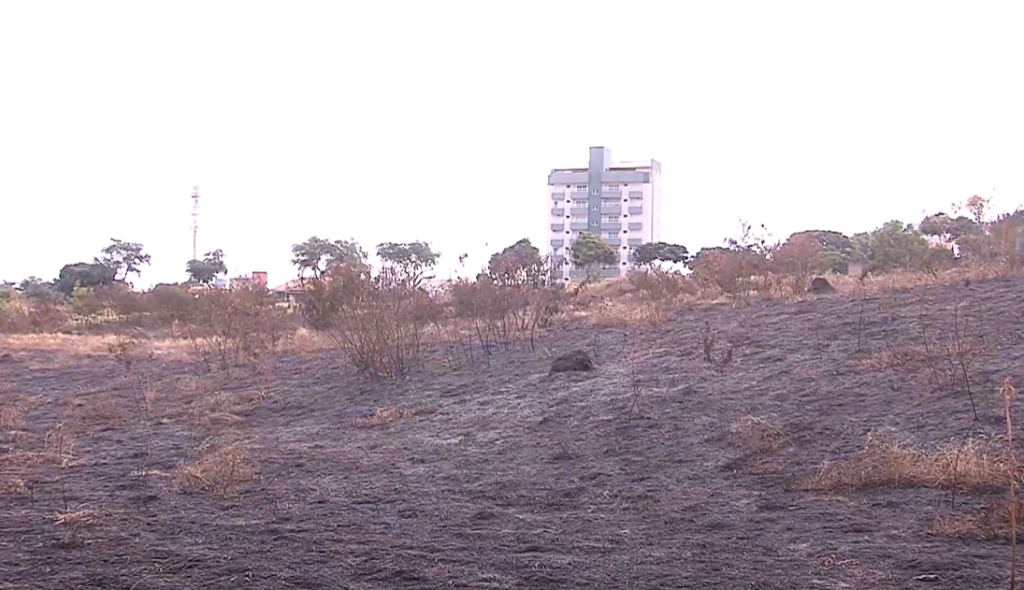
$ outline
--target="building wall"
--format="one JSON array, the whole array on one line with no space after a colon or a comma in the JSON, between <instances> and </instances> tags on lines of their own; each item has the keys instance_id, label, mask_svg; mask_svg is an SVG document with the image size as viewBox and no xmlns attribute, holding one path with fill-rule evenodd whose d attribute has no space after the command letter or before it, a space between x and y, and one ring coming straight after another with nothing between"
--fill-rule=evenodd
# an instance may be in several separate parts
<instances>
[{"instance_id":1,"label":"building wall","mask_svg":"<svg viewBox=\"0 0 1024 590\"><path fill-rule=\"evenodd\" d=\"M608 276L625 276L630 267L630 253L635 245L660 240L660 164L652 160L650 166L631 167L613 164L609 149L601 147L591 147L588 168L552 170L548 178L548 248L553 257L568 257L567 250L580 232L587 231L598 235L613 247L619 255L619 269L608 269ZM580 275L569 266L562 265L560 276L565 280ZM630 207L640 207L640 213L630 213Z\"/></svg>"}]
</instances>

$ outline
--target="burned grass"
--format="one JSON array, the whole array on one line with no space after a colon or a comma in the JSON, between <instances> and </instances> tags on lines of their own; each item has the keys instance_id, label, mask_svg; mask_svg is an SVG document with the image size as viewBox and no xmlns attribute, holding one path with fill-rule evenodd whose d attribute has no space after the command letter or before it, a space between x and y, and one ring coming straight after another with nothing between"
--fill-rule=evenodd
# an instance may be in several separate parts
<instances>
[{"instance_id":1,"label":"burned grass","mask_svg":"<svg viewBox=\"0 0 1024 590\"><path fill-rule=\"evenodd\" d=\"M1016 327L1020 280L1001 279L899 292L698 306L661 323L646 322L634 338L619 326L600 328L581 317L539 333L536 346L498 347L449 363L439 342L425 341L420 365L405 378L372 382L353 377L341 355L319 345L266 360L264 373L196 373L196 362L155 354L144 390L108 354L68 356L22 347L5 367L3 403L18 391L18 440L6 442L0 457L0 569L13 587L235 588L383 588L748 587L907 588L927 579L929 588L954 589L1005 586L1008 553L1000 527L1006 513L1003 400L997 392L1006 376L1024 382L1024 324ZM954 336L950 311L957 302L963 339L984 343L954 374L940 341ZM551 357L573 349L586 349L598 367L584 375L548 375ZM880 351L923 351L927 332L928 355L881 358ZM708 362L702 345L707 334L717 336ZM635 383L643 411L634 411Z\"/></svg>"}]
</instances>

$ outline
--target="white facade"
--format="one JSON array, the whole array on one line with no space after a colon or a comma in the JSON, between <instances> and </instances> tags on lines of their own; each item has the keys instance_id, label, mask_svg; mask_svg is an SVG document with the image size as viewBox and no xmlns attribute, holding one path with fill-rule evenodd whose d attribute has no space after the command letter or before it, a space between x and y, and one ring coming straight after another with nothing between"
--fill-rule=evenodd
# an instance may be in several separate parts
<instances>
[{"instance_id":1,"label":"white facade","mask_svg":"<svg viewBox=\"0 0 1024 590\"><path fill-rule=\"evenodd\" d=\"M584 231L598 235L619 253L618 268L607 268L603 274L607 277L624 277L631 267L630 253L638 245L660 240L661 180L660 164L656 160L612 163L608 149L591 147L591 164L589 168L552 169L548 183L548 244L552 260L561 261L561 278L566 281L582 272L571 268L569 250L578 235Z\"/></svg>"}]
</instances>

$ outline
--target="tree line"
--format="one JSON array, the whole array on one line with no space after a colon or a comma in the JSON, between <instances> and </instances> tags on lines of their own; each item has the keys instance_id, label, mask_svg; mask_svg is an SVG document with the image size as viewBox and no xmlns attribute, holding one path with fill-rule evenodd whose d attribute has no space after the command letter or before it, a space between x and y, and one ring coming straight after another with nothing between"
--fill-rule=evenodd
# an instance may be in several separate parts
<instances>
[{"instance_id":1,"label":"tree line","mask_svg":"<svg viewBox=\"0 0 1024 590\"><path fill-rule=\"evenodd\" d=\"M692 255L684 245L663 242L647 243L631 249L630 258L636 268L688 273L698 280L710 281L729 291L729 282L757 274L805 275L832 273L846 274L855 263L864 275L904 271L935 273L967 259L984 263L999 262L1018 269L1024 259L1024 208L992 216L989 199L974 196L946 211L928 215L916 224L892 220L871 231L850 235L828 230L798 231L784 240L774 240L765 228L741 222L740 235L724 240L722 246L706 247ZM601 269L619 266L619 253L596 235L582 232L569 247L567 257L547 258L525 238L492 255L477 279L495 282L524 281L547 285L565 263L585 271L585 283L596 279ZM76 290L126 283L152 261L141 243L112 238L92 261L64 265L52 281L29 277L16 284L0 284L22 293L27 299L55 301L72 296ZM369 255L356 240L332 240L314 236L291 247L292 261L300 280L318 282L338 268L369 268ZM429 274L441 257L428 243L416 241L403 243L387 242L377 245L375 252L384 267L405 273L416 286L433 277ZM210 285L227 272L223 250L215 249L185 264L186 285ZM467 254L458 257L463 265Z\"/></svg>"}]
</instances>

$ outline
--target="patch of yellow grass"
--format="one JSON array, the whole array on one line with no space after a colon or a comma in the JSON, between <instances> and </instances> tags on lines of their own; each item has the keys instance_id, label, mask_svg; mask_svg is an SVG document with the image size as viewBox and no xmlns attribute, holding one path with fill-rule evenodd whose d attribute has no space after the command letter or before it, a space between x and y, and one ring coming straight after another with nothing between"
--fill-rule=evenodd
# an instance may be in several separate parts
<instances>
[{"instance_id":1,"label":"patch of yellow grass","mask_svg":"<svg viewBox=\"0 0 1024 590\"><path fill-rule=\"evenodd\" d=\"M46 333L42 334L15 334L0 336L0 349L24 351L46 351L80 355L109 355L112 346L116 346L124 339L114 335L83 335L56 333ZM184 358L188 351L188 344L186 340L168 339L141 340L140 350L147 354L152 352L155 357Z\"/></svg>"},{"instance_id":2,"label":"patch of yellow grass","mask_svg":"<svg viewBox=\"0 0 1024 590\"><path fill-rule=\"evenodd\" d=\"M234 494L240 484L257 479L257 473L251 462L249 449L243 443L236 443L213 449L195 462L180 464L172 479L181 492L211 492L224 497Z\"/></svg>"},{"instance_id":3,"label":"patch of yellow grass","mask_svg":"<svg viewBox=\"0 0 1024 590\"><path fill-rule=\"evenodd\" d=\"M869 436L867 444L846 462L826 462L806 484L804 488L814 490L857 489L873 487L904 486L950 489L974 489L1005 485L1007 465L1003 455L977 439L967 439L963 445L949 445L933 453L928 453L906 447L897 442L883 441Z\"/></svg>"}]
</instances>

